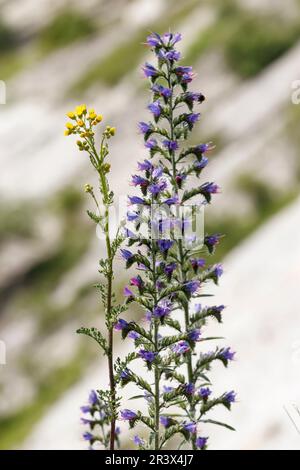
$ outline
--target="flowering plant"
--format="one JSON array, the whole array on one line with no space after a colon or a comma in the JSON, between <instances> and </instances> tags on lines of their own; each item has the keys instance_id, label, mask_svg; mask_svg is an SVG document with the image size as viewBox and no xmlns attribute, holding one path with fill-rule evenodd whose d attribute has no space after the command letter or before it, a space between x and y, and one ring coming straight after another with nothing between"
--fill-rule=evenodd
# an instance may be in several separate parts
<instances>
[{"instance_id":1,"label":"flowering plant","mask_svg":"<svg viewBox=\"0 0 300 470\"><path fill-rule=\"evenodd\" d=\"M208 374L214 362L219 361L226 367L236 354L229 348L219 347L212 351L198 351L198 346L217 337L204 337L204 328L212 318L221 323L224 305L204 306L196 300L208 296L203 289L208 282L217 283L224 270L220 264L209 265L206 257L213 253L221 238L220 234L193 233L192 227L203 211L203 207L211 202L213 195L219 193L219 186L213 182L198 182L208 162L208 154L214 148L211 143L188 145L189 136L201 115L194 109L206 99L202 93L188 90L194 76L192 67L179 65L180 55L175 46L182 39L180 34L167 33L163 35L151 34L146 40L155 56L155 65L146 62L142 71L150 83L152 98L148 108L153 120L139 123L139 129L144 137L144 143L149 152L149 158L138 163L138 173L132 176L132 184L140 193L128 196L129 204L125 234L127 245L119 250L127 268L136 267L136 273L124 289L125 304L112 307L111 303L113 270L112 261L123 240L119 234L111 245L108 235L108 211L104 217L89 213L92 219L101 225L105 233L108 258L100 264L108 283L107 288L100 287L105 308L109 342L96 330L83 329L79 331L95 338L108 356L111 387L109 393L101 392L90 397L89 412L99 411L100 420L88 423L92 429L98 423L104 429L111 422L111 429L100 438L90 431L85 438L92 443L99 439L106 447L110 439L110 449L117 438L115 422L117 416L132 428L139 424L147 430L141 435L135 435L134 440L139 449L162 449L176 436L181 438L179 444L202 450L207 448L208 438L204 432L207 423L233 428L206 415L217 406L222 405L229 410L236 397L232 390L214 397ZM100 119L92 112L82 123L79 113L69 115L77 124L69 123L67 133L79 133L83 140L78 142L79 149L88 151L92 163L99 175L103 203L106 208L112 203L112 194L108 189L106 174L110 170L105 160L108 152L106 140L113 134L111 127L104 132L99 156L95 149L93 127ZM129 383L133 384L141 391L131 399L146 400L135 411L126 407L118 412L115 384L125 387ZM135 350L125 357L112 360L112 347L113 327L134 342ZM134 301L145 311L145 323L140 323L119 317ZM92 188L88 185L86 189L97 203ZM144 365L143 374L135 364L141 361ZM103 414L103 402L109 411Z\"/></svg>"},{"instance_id":2,"label":"flowering plant","mask_svg":"<svg viewBox=\"0 0 300 470\"><path fill-rule=\"evenodd\" d=\"M89 405L82 407L82 411L89 414L90 418L82 417L82 422L88 425L91 432L98 424L102 431L101 435L95 435L90 432L84 433L84 438L89 441L91 445L96 441L100 441L106 448L114 449L115 442L119 443L118 434L116 430L116 421L118 414L119 400L116 393L116 383L114 375L113 343L113 328L120 314L126 310L126 306L117 304L113 288L114 270L113 265L116 254L124 238L118 229L113 240L111 239L110 220L110 208L114 201L114 193L109 189L108 174L110 170L110 164L106 161L109 154L108 143L109 139L115 135L115 128L107 126L102 134L99 152L95 140L95 128L104 119L91 108L88 112L85 104L76 108L74 112L70 112L66 115L72 120L66 124L65 136L74 134L79 136L77 143L79 150L86 152L89 156L90 161L98 176L101 201L99 202L93 187L89 184L85 184L85 192L90 195L95 205L97 213L88 210L87 212L92 221L100 226L105 239L106 253L106 258L99 261L99 272L104 280L95 286L99 291L105 315L105 323L107 331L106 337L96 328L79 328L78 333L87 335L92 338L99 344L107 358L110 389L106 391L102 390L97 392L92 391L89 397Z\"/></svg>"},{"instance_id":3,"label":"flowering plant","mask_svg":"<svg viewBox=\"0 0 300 470\"><path fill-rule=\"evenodd\" d=\"M229 409L235 398L235 393L231 391L213 398L207 373L215 360L220 360L225 366L235 357L230 348L218 348L212 352L196 354L196 345L215 338L203 337L203 328L211 317L221 322L224 305L205 307L192 300L206 296L202 287L209 281L217 282L223 271L221 264L206 266L206 260L200 255L204 246L211 254L220 240L220 235L206 235L202 242L188 233L188 226L192 222L191 211L200 209L211 201L213 194L219 193L219 188L213 181L200 184L197 181L208 162L207 154L214 148L210 143L185 147L184 144L200 117L200 113L194 111L194 107L206 99L202 93L189 91L188 87L194 78L192 67L177 65L181 55L174 47L181 39L181 34L167 33L163 35L152 34L146 39L156 58L156 65L146 63L143 68L144 75L150 80L152 99L148 108L153 117L152 121L139 123L139 128L144 137L145 146L149 150L150 158L138 164L141 174L132 176L132 184L140 189L142 195L129 197L130 208L128 219L138 231L126 231L130 246L137 246L136 251L122 250L122 255L128 268L135 264L140 273L129 282L137 291L125 288L127 302L136 302L144 308L148 325L145 329L133 322L118 321L124 337L130 334L139 350L120 364L119 373L124 385L132 381L144 392L148 405L148 414L128 410L121 411L121 417L129 422L131 428L141 421L150 430L146 441L136 436L135 441L141 449L160 449L176 434L182 435L182 444L189 442L194 450L207 448L207 437L199 434L205 422L232 428L226 424L206 418L207 413L219 404ZM142 359L147 369L153 373L153 385L129 369L129 363L138 358ZM151 233L150 238L144 238L140 233L141 224L146 224ZM158 215L152 208L159 205ZM178 310L185 315L180 315L175 318ZM193 176L196 183L192 186Z\"/></svg>"}]
</instances>

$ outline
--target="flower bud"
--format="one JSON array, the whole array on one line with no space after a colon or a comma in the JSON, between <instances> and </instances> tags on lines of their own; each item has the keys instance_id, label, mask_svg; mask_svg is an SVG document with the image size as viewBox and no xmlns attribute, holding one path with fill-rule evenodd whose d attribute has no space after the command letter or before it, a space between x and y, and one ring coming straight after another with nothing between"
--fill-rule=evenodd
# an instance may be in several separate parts
<instances>
[{"instance_id":1,"label":"flower bud","mask_svg":"<svg viewBox=\"0 0 300 470\"><path fill-rule=\"evenodd\" d=\"M104 173L105 174L109 172L110 171L111 165L109 163L105 163L104 165L103 163L102 169Z\"/></svg>"},{"instance_id":2,"label":"flower bud","mask_svg":"<svg viewBox=\"0 0 300 470\"><path fill-rule=\"evenodd\" d=\"M92 193L93 189L93 188L94 187L89 184L85 184L84 187L84 191L87 193Z\"/></svg>"}]
</instances>

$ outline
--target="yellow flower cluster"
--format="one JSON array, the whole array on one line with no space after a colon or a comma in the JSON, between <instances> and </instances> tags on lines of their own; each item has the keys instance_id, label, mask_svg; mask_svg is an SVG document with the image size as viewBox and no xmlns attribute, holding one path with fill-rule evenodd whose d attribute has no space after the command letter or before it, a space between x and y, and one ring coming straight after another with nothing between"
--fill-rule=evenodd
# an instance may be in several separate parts
<instances>
[{"instance_id":1,"label":"yellow flower cluster","mask_svg":"<svg viewBox=\"0 0 300 470\"><path fill-rule=\"evenodd\" d=\"M102 115L96 114L94 109L87 110L85 103L76 107L74 111L68 112L67 115L73 122L66 122L66 129L64 133L67 136L73 134L79 134L82 138L86 137L90 137L94 135L94 132L92 131L92 127L100 123L103 119Z\"/></svg>"}]
</instances>

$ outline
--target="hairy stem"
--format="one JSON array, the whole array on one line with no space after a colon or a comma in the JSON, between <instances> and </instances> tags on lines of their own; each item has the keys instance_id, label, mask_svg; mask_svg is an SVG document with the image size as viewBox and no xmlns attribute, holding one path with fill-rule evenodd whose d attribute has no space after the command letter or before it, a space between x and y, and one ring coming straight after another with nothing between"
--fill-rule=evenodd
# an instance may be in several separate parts
<instances>
[{"instance_id":1,"label":"hairy stem","mask_svg":"<svg viewBox=\"0 0 300 470\"><path fill-rule=\"evenodd\" d=\"M168 86L172 91L171 95L169 99L170 119L170 134L171 140L174 140L175 133L174 132L174 112L173 99L174 87L172 84L171 75L171 71L168 66ZM176 244L178 248L178 252L180 263L180 272L182 285L186 282L186 274L184 266L185 262L185 254L183 249L182 240L183 239L179 238ZM177 196L179 192L176 180L177 169L176 166L175 151L171 150L169 153L171 158L172 168L172 175L174 182L175 193ZM193 383L193 373L192 354L190 350L187 354L187 371L188 379L189 383ZM185 329L187 332L190 326L189 311L189 304L185 303L184 307ZM190 411L190 415L193 420L195 416L195 407L191 404ZM197 439L193 436L192 441L192 447L195 451L196 447L195 441Z\"/></svg>"},{"instance_id":2,"label":"hairy stem","mask_svg":"<svg viewBox=\"0 0 300 470\"><path fill-rule=\"evenodd\" d=\"M100 168L99 170L99 179L102 198L102 202L105 207L104 222L104 230L106 247L107 257L109 264L107 276L107 297L106 316L106 320L108 327L108 367L109 373L110 395L112 407L111 425L110 432L110 450L114 450L115 440L116 414L116 390L114 374L113 345L113 326L111 323L112 297L113 269L113 260L110 235L109 216L108 189L106 179ZM103 160L104 148L104 138L101 143L100 153L101 161ZM95 148L94 151L97 155Z\"/></svg>"},{"instance_id":3,"label":"hairy stem","mask_svg":"<svg viewBox=\"0 0 300 470\"><path fill-rule=\"evenodd\" d=\"M154 372L155 394L155 438L154 449L157 450L159 449L159 441L160 437L159 432L159 425L160 403L160 389L159 385L160 379L160 373L157 363L154 366ZM153 297L154 305L155 307L157 305L156 282L157 281L156 276L156 259L155 248L153 245L153 239L152 242L152 265L153 275L154 293ZM159 324L159 320L155 318L154 323L154 338L155 352L158 352L158 342Z\"/></svg>"}]
</instances>

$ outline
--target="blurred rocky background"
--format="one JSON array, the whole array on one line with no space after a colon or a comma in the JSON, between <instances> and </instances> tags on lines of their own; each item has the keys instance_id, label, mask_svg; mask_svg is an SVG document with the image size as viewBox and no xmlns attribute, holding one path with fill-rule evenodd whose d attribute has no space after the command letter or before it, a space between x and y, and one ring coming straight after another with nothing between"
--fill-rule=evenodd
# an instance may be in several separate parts
<instances>
[{"instance_id":1,"label":"blurred rocky background","mask_svg":"<svg viewBox=\"0 0 300 470\"><path fill-rule=\"evenodd\" d=\"M223 190L206 212L205 230L226 233L215 259L225 261L225 276L216 292L216 303L228 305L224 325L213 327L238 351L237 360L227 372L220 368L215 371L216 387L221 390L236 388L239 399L231 415L221 410L218 415L234 426L238 431L213 430L211 448L238 449L300 449L300 419L295 407L300 407L300 323L299 300L300 268L300 137L299 130L300 106L292 103L292 83L300 77L300 1L293 0L142 0L0 0L0 79L6 83L6 105L0 105L0 338L6 345L6 365L0 365L0 448L66 449L84 448L79 420L79 407L86 399L89 389L106 386L104 364L95 345L74 333L81 324L101 326L102 318L96 291L90 286L97 280L97 263L102 247L85 212L90 204L81 189L86 182L95 182L84 155L77 152L74 143L63 136L65 113L82 101L94 107L117 129L117 137L111 142L112 184L119 195L127 194L130 176L145 153L135 122L146 118L147 88L139 69L148 54L143 42L149 31L177 30L183 33L182 51L186 65L193 65L197 76L192 88L201 91L208 97L202 107L202 120L192 136L196 143L212 141L217 145L205 177L216 180ZM117 291L121 291L127 276L120 261ZM125 352L130 346L126 343L117 347ZM129 436L126 448L134 446Z\"/></svg>"}]
</instances>

